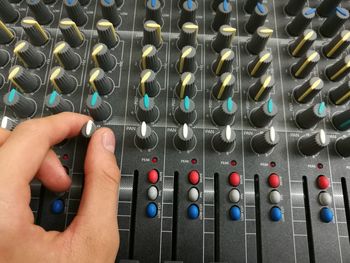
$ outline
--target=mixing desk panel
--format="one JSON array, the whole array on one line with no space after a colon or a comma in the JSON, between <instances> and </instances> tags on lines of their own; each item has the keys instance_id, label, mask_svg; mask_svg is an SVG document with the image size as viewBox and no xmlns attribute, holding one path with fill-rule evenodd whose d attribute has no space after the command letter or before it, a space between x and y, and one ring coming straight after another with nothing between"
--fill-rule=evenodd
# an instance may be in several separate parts
<instances>
[{"instance_id":1,"label":"mixing desk panel","mask_svg":"<svg viewBox=\"0 0 350 263\"><path fill-rule=\"evenodd\" d=\"M23 120L69 111L91 115L95 123L88 123L79 138L62 142L55 150L73 181L71 189L64 193L53 193L41 186L40 182L33 180L31 205L37 224L48 230L63 230L70 224L78 209L84 179L83 164L88 138L95 129L102 126L111 128L117 136L116 154L122 173L118 218L121 242L116 262L263 262L267 263L278 262L350 262L350 209L349 202L350 180L350 108L350 56L347 49L350 43L349 12L350 2L343 0L80 0L0 0L0 97L1 127L11 130ZM104 213L96 206L96 213Z\"/></svg>"}]
</instances>

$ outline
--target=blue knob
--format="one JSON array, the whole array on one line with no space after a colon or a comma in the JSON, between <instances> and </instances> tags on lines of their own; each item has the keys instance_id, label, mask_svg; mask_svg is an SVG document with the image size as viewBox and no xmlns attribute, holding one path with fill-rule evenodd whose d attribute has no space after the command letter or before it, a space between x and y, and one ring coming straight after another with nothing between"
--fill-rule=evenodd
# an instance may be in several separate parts
<instances>
[{"instance_id":1,"label":"blue knob","mask_svg":"<svg viewBox=\"0 0 350 263\"><path fill-rule=\"evenodd\" d=\"M328 223L332 221L333 219L333 213L329 208L325 207L320 210L320 217L323 222Z\"/></svg>"},{"instance_id":2,"label":"blue knob","mask_svg":"<svg viewBox=\"0 0 350 263\"><path fill-rule=\"evenodd\" d=\"M146 213L147 217L152 218L153 218L157 215L157 211L158 209L156 204L152 202L153 203L149 203L146 208Z\"/></svg>"},{"instance_id":3,"label":"blue knob","mask_svg":"<svg viewBox=\"0 0 350 263\"><path fill-rule=\"evenodd\" d=\"M232 206L230 209L230 213L229 211L231 219L231 220L235 221L240 220L241 216L241 211L240 207L235 205L236 206Z\"/></svg>"},{"instance_id":4,"label":"blue knob","mask_svg":"<svg viewBox=\"0 0 350 263\"><path fill-rule=\"evenodd\" d=\"M281 220L282 218L282 213L280 208L276 206L272 208L270 212L270 214L271 220L277 222Z\"/></svg>"},{"instance_id":5,"label":"blue knob","mask_svg":"<svg viewBox=\"0 0 350 263\"><path fill-rule=\"evenodd\" d=\"M64 201L61 199L57 199L53 201L51 205L51 212L54 214L59 214L63 213L64 209Z\"/></svg>"},{"instance_id":6,"label":"blue knob","mask_svg":"<svg viewBox=\"0 0 350 263\"><path fill-rule=\"evenodd\" d=\"M188 215L189 218L192 219L197 219L199 216L199 209L197 205L193 204L189 206L187 211Z\"/></svg>"}]
</instances>

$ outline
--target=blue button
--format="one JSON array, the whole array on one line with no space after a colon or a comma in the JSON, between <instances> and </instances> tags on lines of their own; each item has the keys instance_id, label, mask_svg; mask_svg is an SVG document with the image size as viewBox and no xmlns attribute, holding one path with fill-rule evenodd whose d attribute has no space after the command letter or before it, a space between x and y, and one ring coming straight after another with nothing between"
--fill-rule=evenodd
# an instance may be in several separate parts
<instances>
[{"instance_id":1,"label":"blue button","mask_svg":"<svg viewBox=\"0 0 350 263\"><path fill-rule=\"evenodd\" d=\"M197 205L193 204L189 206L187 211L188 215L189 218L192 219L197 219L199 216L199 209Z\"/></svg>"},{"instance_id":2,"label":"blue button","mask_svg":"<svg viewBox=\"0 0 350 263\"><path fill-rule=\"evenodd\" d=\"M51 205L51 212L54 214L59 214L63 213L64 209L64 203L62 199L57 199L53 201Z\"/></svg>"},{"instance_id":3,"label":"blue button","mask_svg":"<svg viewBox=\"0 0 350 263\"><path fill-rule=\"evenodd\" d=\"M320 217L323 222L328 223L332 221L333 219L333 213L329 208L325 207L320 210Z\"/></svg>"},{"instance_id":4,"label":"blue button","mask_svg":"<svg viewBox=\"0 0 350 263\"><path fill-rule=\"evenodd\" d=\"M240 207L239 207L235 205L236 206L232 206L230 209L230 214L231 220L238 221L236 220L240 220L241 216L241 212Z\"/></svg>"},{"instance_id":5,"label":"blue button","mask_svg":"<svg viewBox=\"0 0 350 263\"><path fill-rule=\"evenodd\" d=\"M147 217L152 218L154 218L157 214L157 206L156 204L152 202L153 203L149 203L146 208L146 213Z\"/></svg>"},{"instance_id":6,"label":"blue button","mask_svg":"<svg viewBox=\"0 0 350 263\"><path fill-rule=\"evenodd\" d=\"M277 222L281 220L282 218L282 213L280 208L276 206L272 208L270 212L270 214L271 220Z\"/></svg>"}]
</instances>

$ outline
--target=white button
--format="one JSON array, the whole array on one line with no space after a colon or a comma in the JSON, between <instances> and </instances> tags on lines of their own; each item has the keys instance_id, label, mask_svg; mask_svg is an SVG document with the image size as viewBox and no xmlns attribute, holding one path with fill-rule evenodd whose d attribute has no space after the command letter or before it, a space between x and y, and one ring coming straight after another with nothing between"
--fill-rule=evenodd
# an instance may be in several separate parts
<instances>
[{"instance_id":1,"label":"white button","mask_svg":"<svg viewBox=\"0 0 350 263\"><path fill-rule=\"evenodd\" d=\"M238 203L240 200L240 191L237 189L232 189L229 194L229 200L233 203Z\"/></svg>"},{"instance_id":2,"label":"white button","mask_svg":"<svg viewBox=\"0 0 350 263\"><path fill-rule=\"evenodd\" d=\"M155 186L151 186L148 190L148 196L149 200L152 200L153 201L157 199L158 195L158 190Z\"/></svg>"},{"instance_id":3,"label":"white button","mask_svg":"<svg viewBox=\"0 0 350 263\"><path fill-rule=\"evenodd\" d=\"M319 198L319 203L323 206L327 206L331 204L332 200L332 198L330 194L324 191L322 191L321 193L320 191Z\"/></svg>"},{"instance_id":4,"label":"white button","mask_svg":"<svg viewBox=\"0 0 350 263\"><path fill-rule=\"evenodd\" d=\"M197 188L193 187L188 191L188 199L192 202L196 202L198 200L199 196L199 192Z\"/></svg>"},{"instance_id":5,"label":"white button","mask_svg":"<svg viewBox=\"0 0 350 263\"><path fill-rule=\"evenodd\" d=\"M281 193L280 195L279 191L275 190L272 190L269 195L270 202L273 204L278 204L281 200Z\"/></svg>"}]
</instances>

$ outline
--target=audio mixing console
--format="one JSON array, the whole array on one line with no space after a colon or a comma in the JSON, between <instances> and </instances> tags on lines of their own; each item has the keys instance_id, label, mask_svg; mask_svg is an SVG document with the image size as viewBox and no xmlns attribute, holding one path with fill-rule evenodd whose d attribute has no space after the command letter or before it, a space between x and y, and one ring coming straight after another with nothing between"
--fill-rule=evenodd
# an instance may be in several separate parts
<instances>
[{"instance_id":1,"label":"audio mixing console","mask_svg":"<svg viewBox=\"0 0 350 263\"><path fill-rule=\"evenodd\" d=\"M122 173L118 218L121 243L116 262L139 262L143 263L166 262L321 262L350 262L350 209L349 202L350 180L350 108L350 56L347 49L350 43L349 12L350 2L343 0L72 0L0 0L0 111L2 118L1 127L11 130L23 120L69 111L91 115L94 120L83 129L84 136L56 145L55 150L73 181L71 189L64 193L51 193L37 181L31 183L32 194L31 205L37 224L48 230L63 231L76 215L83 186L83 164L88 138L95 127L111 127L118 139L116 154ZM96 206L96 213L104 213Z\"/></svg>"}]
</instances>

